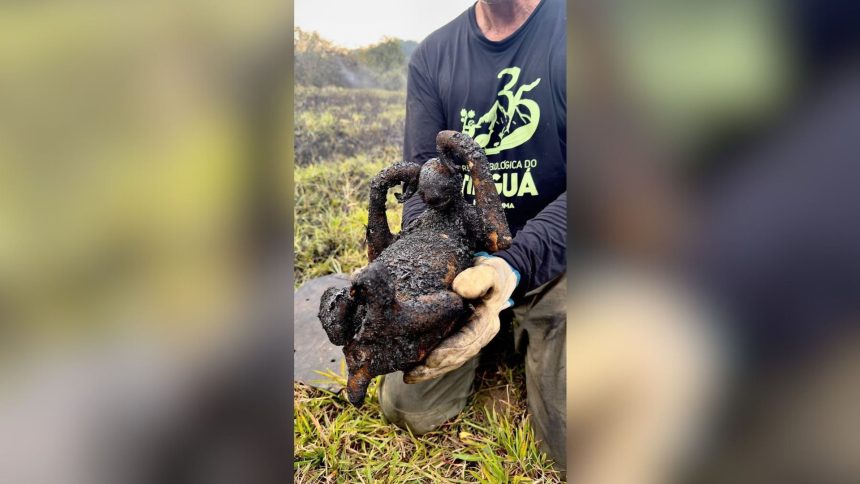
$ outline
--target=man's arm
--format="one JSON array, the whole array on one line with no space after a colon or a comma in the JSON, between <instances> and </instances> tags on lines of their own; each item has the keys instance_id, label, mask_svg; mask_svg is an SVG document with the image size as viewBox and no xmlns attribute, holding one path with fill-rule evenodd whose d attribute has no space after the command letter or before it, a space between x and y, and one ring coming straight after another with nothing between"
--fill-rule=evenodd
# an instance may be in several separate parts
<instances>
[{"instance_id":1,"label":"man's arm","mask_svg":"<svg viewBox=\"0 0 860 484\"><path fill-rule=\"evenodd\" d=\"M433 71L428 66L426 56L427 45L422 43L415 51L410 60L408 68L406 110L403 155L404 160L422 164L437 155L435 141L437 133L446 128L443 109ZM416 193L403 204L402 227L406 226L428 208Z\"/></svg>"},{"instance_id":2,"label":"man's arm","mask_svg":"<svg viewBox=\"0 0 860 484\"><path fill-rule=\"evenodd\" d=\"M520 296L556 278L566 271L567 196L565 191L542 210L517 233L510 248L495 253L520 273L521 279L513 296Z\"/></svg>"}]
</instances>

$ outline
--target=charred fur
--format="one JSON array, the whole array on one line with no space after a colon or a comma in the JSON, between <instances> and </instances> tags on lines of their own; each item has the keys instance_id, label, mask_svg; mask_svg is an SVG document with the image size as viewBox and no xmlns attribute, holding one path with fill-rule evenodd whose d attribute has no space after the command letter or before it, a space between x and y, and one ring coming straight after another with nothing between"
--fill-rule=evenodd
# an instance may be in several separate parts
<instances>
[{"instance_id":1,"label":"charred fur","mask_svg":"<svg viewBox=\"0 0 860 484\"><path fill-rule=\"evenodd\" d=\"M472 254L477 251L497 251L510 247L511 237L483 149L466 135L452 131L441 131L436 138L438 156L421 165L409 162L397 163L383 170L372 179L367 234L369 265L354 277L347 288L326 290L321 300L319 317L331 342L343 346L349 373L347 392L350 402L357 406L362 404L370 381L375 376L413 368L424 360L432 349L467 320L473 307L451 290L454 277L471 265ZM397 235L391 234L385 214L385 198L389 189L400 184L404 187L400 202L417 192L429 208ZM459 165L467 165L475 185L475 205L468 204L461 196L462 175Z\"/></svg>"}]
</instances>

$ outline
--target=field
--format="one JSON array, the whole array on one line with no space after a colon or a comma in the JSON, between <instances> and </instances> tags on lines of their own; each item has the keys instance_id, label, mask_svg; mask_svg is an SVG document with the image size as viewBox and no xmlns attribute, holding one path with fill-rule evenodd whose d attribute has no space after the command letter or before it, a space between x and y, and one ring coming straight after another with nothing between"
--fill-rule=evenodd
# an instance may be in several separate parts
<instances>
[{"instance_id":1,"label":"field","mask_svg":"<svg viewBox=\"0 0 860 484\"><path fill-rule=\"evenodd\" d=\"M403 124L405 113L405 93L398 91L389 91L377 89L353 89L334 87L319 88L298 86L295 93L295 112L296 116L295 139L296 165L303 166L314 163L332 164L344 159L361 155L386 163L390 163L401 157L401 145L403 137Z\"/></svg>"},{"instance_id":2,"label":"field","mask_svg":"<svg viewBox=\"0 0 860 484\"><path fill-rule=\"evenodd\" d=\"M364 239L370 180L382 168L401 159L405 98L402 92L364 89L298 87L296 91L296 158L295 185L296 189L295 266L295 279L297 286L311 278L333 273L349 273L367 263ZM394 232L400 229L400 209L392 193L388 205L389 222Z\"/></svg>"},{"instance_id":3,"label":"field","mask_svg":"<svg viewBox=\"0 0 860 484\"><path fill-rule=\"evenodd\" d=\"M419 438L383 422L375 395L376 383L371 386L365 406L354 409L342 396L297 383L295 389L295 482L560 482L559 475L551 469L548 459L537 449L525 409L523 374L519 365L501 364L482 371L476 384L476 390L463 413L437 430ZM297 286L310 279L332 273L349 273L366 264L364 238L370 178L386 165L400 160L405 100L402 92L362 89L297 87L296 95L296 174L295 278ZM391 193L388 200L389 222L395 232L400 226L400 207ZM324 376L343 382L344 374L331 374Z\"/></svg>"},{"instance_id":4,"label":"field","mask_svg":"<svg viewBox=\"0 0 860 484\"><path fill-rule=\"evenodd\" d=\"M371 385L367 400L361 409L356 409L340 396L302 384L295 386L295 482L486 482L491 483L562 482L558 474L550 469L548 458L537 449L525 407L523 374L520 366L501 366L479 370L476 390L462 413L435 431L418 437L386 423L382 418L376 394L377 383ZM345 384L344 375L331 374L326 376Z\"/></svg>"}]
</instances>

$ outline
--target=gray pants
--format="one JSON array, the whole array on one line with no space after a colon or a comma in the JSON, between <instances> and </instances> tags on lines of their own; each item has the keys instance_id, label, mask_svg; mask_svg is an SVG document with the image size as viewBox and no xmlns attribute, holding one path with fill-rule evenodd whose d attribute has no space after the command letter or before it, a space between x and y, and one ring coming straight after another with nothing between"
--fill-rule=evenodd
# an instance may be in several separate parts
<instances>
[{"instance_id":1,"label":"gray pants","mask_svg":"<svg viewBox=\"0 0 860 484\"><path fill-rule=\"evenodd\" d=\"M566 394L565 351L567 288L566 275L562 276L526 294L512 310L515 318L514 334L516 347L525 353L525 367L528 407L536 437L541 448L563 469L565 465ZM471 392L478 362L477 355L459 368L436 379L414 384L404 384L401 371L383 377L379 393L380 406L387 420L416 434L429 432L457 414L464 408Z\"/></svg>"}]
</instances>

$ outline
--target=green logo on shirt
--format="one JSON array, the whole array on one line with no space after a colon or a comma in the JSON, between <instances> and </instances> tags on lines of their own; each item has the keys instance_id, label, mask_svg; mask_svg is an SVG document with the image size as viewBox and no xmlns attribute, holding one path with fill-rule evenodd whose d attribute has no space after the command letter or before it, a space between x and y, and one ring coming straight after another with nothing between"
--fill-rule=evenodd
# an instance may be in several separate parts
<instances>
[{"instance_id":1,"label":"green logo on shirt","mask_svg":"<svg viewBox=\"0 0 860 484\"><path fill-rule=\"evenodd\" d=\"M523 98L523 94L535 88L542 79L538 78L530 84L520 85L514 93L513 89L519 79L521 69L516 66L502 69L496 77L500 79L509 76L509 80L498 93L498 97L489 111L476 120L474 118L476 114L474 110L461 109L460 114L463 125L462 132L473 138L483 148L488 156L520 145L529 140L537 129L540 116L540 110L538 104L533 100Z\"/></svg>"}]
</instances>

